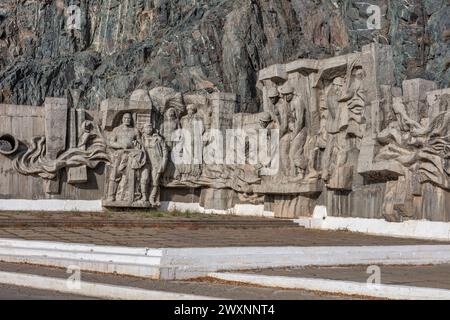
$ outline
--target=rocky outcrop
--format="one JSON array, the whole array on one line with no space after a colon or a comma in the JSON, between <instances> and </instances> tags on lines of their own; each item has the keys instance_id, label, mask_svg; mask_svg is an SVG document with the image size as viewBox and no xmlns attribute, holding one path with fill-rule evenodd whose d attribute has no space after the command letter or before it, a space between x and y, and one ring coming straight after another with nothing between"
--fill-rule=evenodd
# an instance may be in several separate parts
<instances>
[{"instance_id":1,"label":"rocky outcrop","mask_svg":"<svg viewBox=\"0 0 450 320\"><path fill-rule=\"evenodd\" d=\"M450 80L449 19L450 5L448 0L368 1L380 5L382 17L381 31L364 31L369 17L367 7L356 1L342 0L108 0L3 0L0 4L0 103L41 105L46 96L63 97L68 89L81 89L80 105L88 109L97 108L101 100L113 96L125 99L137 88L149 89L161 85L171 87L182 92L207 92L224 91L237 93L241 98L241 111L255 112L260 110L261 100L255 87L258 70L276 63L282 63L299 58L323 58L360 50L362 46L374 41L391 44L394 50L395 74L398 86L405 79L419 77L436 81L441 88L448 87ZM67 7L72 4L80 8L81 30L68 30Z\"/></svg>"}]
</instances>

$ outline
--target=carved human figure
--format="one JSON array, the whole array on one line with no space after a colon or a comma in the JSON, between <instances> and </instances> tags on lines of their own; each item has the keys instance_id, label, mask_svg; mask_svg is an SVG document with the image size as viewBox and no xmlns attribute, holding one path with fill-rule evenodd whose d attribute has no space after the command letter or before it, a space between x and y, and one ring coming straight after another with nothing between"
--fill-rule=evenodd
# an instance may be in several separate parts
<instances>
[{"instance_id":1,"label":"carved human figure","mask_svg":"<svg viewBox=\"0 0 450 320\"><path fill-rule=\"evenodd\" d=\"M275 119L278 113L277 108L277 106L280 100L280 93L279 93L277 88L275 87L271 87L268 91L268 97L270 101L270 103L268 111L271 115Z\"/></svg>"},{"instance_id":2,"label":"carved human figure","mask_svg":"<svg viewBox=\"0 0 450 320\"><path fill-rule=\"evenodd\" d=\"M177 109L172 107L167 109L164 113L164 117L163 122L161 126L160 133L164 140L168 148L169 155L168 158L171 159L171 152L173 152L174 147L174 143L179 143L174 141L178 139L176 134L181 127ZM179 176L177 169L175 165L172 161L168 161L167 167L162 177L163 183L169 183L174 180L175 176Z\"/></svg>"},{"instance_id":3,"label":"carved human figure","mask_svg":"<svg viewBox=\"0 0 450 320\"><path fill-rule=\"evenodd\" d=\"M142 200L145 202L149 201L152 206L160 206L160 179L166 168L168 160L168 149L164 140L153 127L153 125L149 123L144 126L144 130L142 138L143 146L145 150L148 161L146 165L143 168L141 174L141 186ZM151 182L151 190L150 197L148 194L148 187Z\"/></svg>"},{"instance_id":4,"label":"carved human figure","mask_svg":"<svg viewBox=\"0 0 450 320\"><path fill-rule=\"evenodd\" d=\"M337 133L345 129L348 125L348 109L342 106L339 101L343 95L344 86L345 82L344 78L340 77L336 77L329 86L325 89L323 100L324 108L326 111L326 131L331 134Z\"/></svg>"},{"instance_id":5,"label":"carved human figure","mask_svg":"<svg viewBox=\"0 0 450 320\"><path fill-rule=\"evenodd\" d=\"M271 130L278 129L278 125L276 123L273 119L270 113L266 112L264 112L260 115L259 122L260 128L263 129Z\"/></svg>"},{"instance_id":6,"label":"carved human figure","mask_svg":"<svg viewBox=\"0 0 450 320\"><path fill-rule=\"evenodd\" d=\"M392 106L392 110L395 116L396 121L390 123L387 128L378 134L377 140L383 144L394 143L399 146L405 147L411 143L411 139L414 139L413 136L421 136L420 132L424 130L421 125L417 122L409 117L404 104L401 98L395 98Z\"/></svg>"},{"instance_id":7,"label":"carved human figure","mask_svg":"<svg viewBox=\"0 0 450 320\"><path fill-rule=\"evenodd\" d=\"M178 118L175 108L170 108L165 112L164 116L164 120L161 129L161 134L169 148L172 148L173 145L172 136L173 133L180 128L180 124Z\"/></svg>"},{"instance_id":8,"label":"carved human figure","mask_svg":"<svg viewBox=\"0 0 450 320\"><path fill-rule=\"evenodd\" d=\"M288 122L288 129L287 134L289 135L290 143L290 148L288 152L288 156L290 160L292 169L291 175L301 179L304 177L307 165L307 161L304 152L305 144L308 138L307 117L307 108L299 96L294 94L294 89L288 85L280 88L287 110L283 110L283 112L287 112ZM290 120L293 123L289 123Z\"/></svg>"},{"instance_id":9,"label":"carved human figure","mask_svg":"<svg viewBox=\"0 0 450 320\"><path fill-rule=\"evenodd\" d=\"M280 137L282 137L288 133L288 122L291 115L290 103L293 97L293 88L287 85L286 85L279 88L282 98L276 106L275 113L276 114L280 129Z\"/></svg>"},{"instance_id":10,"label":"carved human figure","mask_svg":"<svg viewBox=\"0 0 450 320\"><path fill-rule=\"evenodd\" d=\"M338 102L343 95L345 80L341 77L336 77L326 88L320 101L322 110L322 115L324 123L322 123L323 128L322 134L319 138L318 145L324 149L322 172L322 179L326 182L330 180L332 175L340 165L344 165L346 161L346 151L348 143L346 130L348 127L348 109L345 104Z\"/></svg>"},{"instance_id":11,"label":"carved human figure","mask_svg":"<svg viewBox=\"0 0 450 320\"><path fill-rule=\"evenodd\" d=\"M299 144L299 137L302 139L300 144L304 145L306 136L301 136L295 132L296 126L295 119L291 116L288 121L288 131L280 140L280 164L281 172L283 176L288 177L292 179L292 181L296 181L303 178L305 174L305 170L307 166L307 162L306 159L302 153L298 148Z\"/></svg>"},{"instance_id":12,"label":"carved human figure","mask_svg":"<svg viewBox=\"0 0 450 320\"><path fill-rule=\"evenodd\" d=\"M294 128L294 134L296 135L301 132L302 129L306 127L307 116L306 118L307 109L300 96L296 95L292 86L284 86L279 90L283 93L283 98L288 106L288 117L292 117L295 123Z\"/></svg>"},{"instance_id":13,"label":"carved human figure","mask_svg":"<svg viewBox=\"0 0 450 320\"><path fill-rule=\"evenodd\" d=\"M262 129L267 130L267 140L266 146L269 157L265 158L264 164L256 168L260 169L264 167L268 168L272 168L274 166L278 167L277 163L279 163L279 154L276 149L279 144L279 137L278 133L274 138L274 130L278 130L279 126L272 116L269 112L264 112L260 114L259 123L259 128L257 129ZM277 141L274 140L277 139Z\"/></svg>"},{"instance_id":14,"label":"carved human figure","mask_svg":"<svg viewBox=\"0 0 450 320\"><path fill-rule=\"evenodd\" d=\"M80 136L78 140L78 144L77 147L86 150L92 142L97 136L98 135L93 132L94 128L94 125L92 121L87 120L82 123L81 127L83 131Z\"/></svg>"},{"instance_id":15,"label":"carved human figure","mask_svg":"<svg viewBox=\"0 0 450 320\"><path fill-rule=\"evenodd\" d=\"M189 139L190 141L183 140L184 145L183 152L183 158L190 162L176 167L178 172L181 176L181 179L188 180L191 178L195 178L200 176L202 171L202 164L197 161L196 156L201 158L201 150L195 150L196 146L201 148L202 136L204 132L204 126L203 119L197 112L197 107L192 104L186 105L187 115L181 119L181 127L190 136L183 136L182 139ZM200 141L196 141L197 138Z\"/></svg>"},{"instance_id":16,"label":"carved human figure","mask_svg":"<svg viewBox=\"0 0 450 320\"><path fill-rule=\"evenodd\" d=\"M139 131L132 126L132 118L130 113L126 113L122 116L122 124L114 129L108 146L113 149L111 172L109 178L108 195L107 200L111 202L116 201L116 197L118 190L118 184L128 185L131 182L127 176L130 172L130 170L134 172L144 166L146 162L145 154L142 149L141 139ZM134 190L128 193L128 201L133 202L134 198Z\"/></svg>"}]
</instances>

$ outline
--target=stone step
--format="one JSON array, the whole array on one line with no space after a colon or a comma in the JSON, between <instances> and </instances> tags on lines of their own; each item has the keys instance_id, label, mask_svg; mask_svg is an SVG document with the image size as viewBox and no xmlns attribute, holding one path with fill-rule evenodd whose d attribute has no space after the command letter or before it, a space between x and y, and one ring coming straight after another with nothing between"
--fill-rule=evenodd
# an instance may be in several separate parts
<instances>
[{"instance_id":1,"label":"stone step","mask_svg":"<svg viewBox=\"0 0 450 320\"><path fill-rule=\"evenodd\" d=\"M8 239L0 239L0 261L60 267L66 268L72 266L77 266L80 270L166 280L187 279L202 277L212 272L312 266L386 265L417 265L450 264L450 246L443 245L421 246L384 246L362 247L239 247L207 248L135 248L41 241L31 241Z\"/></svg>"}]
</instances>

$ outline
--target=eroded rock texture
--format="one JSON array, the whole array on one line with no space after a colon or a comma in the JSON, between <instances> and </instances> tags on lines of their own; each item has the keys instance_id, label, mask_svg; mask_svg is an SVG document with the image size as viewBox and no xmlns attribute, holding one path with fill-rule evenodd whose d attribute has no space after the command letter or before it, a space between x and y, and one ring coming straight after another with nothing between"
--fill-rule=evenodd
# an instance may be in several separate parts
<instances>
[{"instance_id":1,"label":"eroded rock texture","mask_svg":"<svg viewBox=\"0 0 450 320\"><path fill-rule=\"evenodd\" d=\"M80 105L88 109L95 109L103 99L114 96L120 98L128 97L134 89L148 89L161 85L171 87L182 92L207 92L224 91L239 94L241 101L241 110L253 112L261 110L261 98L255 87L257 80L257 71L267 66L300 58L323 58L355 51L374 40L394 45L395 73L398 86L403 79L419 77L436 81L442 89L450 83L450 54L449 45L450 23L450 4L448 0L410 0L406 1L370 0L366 1L380 6L383 17L381 31L360 31L367 27L367 6L353 0L102 0L2 0L0 4L0 103L41 105L46 96L64 97L67 89L81 89ZM81 8L81 30L67 30L67 7L73 3Z\"/></svg>"}]
</instances>

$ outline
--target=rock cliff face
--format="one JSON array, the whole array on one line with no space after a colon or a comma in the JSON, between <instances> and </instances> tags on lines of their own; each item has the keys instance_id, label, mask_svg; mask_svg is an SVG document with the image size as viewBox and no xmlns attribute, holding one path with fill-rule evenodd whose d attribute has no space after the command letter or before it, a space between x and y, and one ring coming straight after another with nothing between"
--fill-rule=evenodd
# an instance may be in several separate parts
<instances>
[{"instance_id":1,"label":"rock cliff face","mask_svg":"<svg viewBox=\"0 0 450 320\"><path fill-rule=\"evenodd\" d=\"M0 103L41 105L46 96L64 97L67 89L81 89L80 105L93 109L106 97L126 98L134 89L149 88L161 85L172 87L182 92L203 92L226 91L241 95L241 111L254 112L260 110L260 97L255 87L258 70L275 63L280 63L299 58L324 58L354 51L371 42L377 41L394 45L397 84L405 79L419 77L437 81L442 89L450 84L450 18L450 0L367 0L381 8L381 30L367 31L367 20L372 17L367 12L367 6L355 0L68 0L2 0L0 4ZM80 29L67 30L71 21L67 9L71 4L80 8Z\"/></svg>"}]
</instances>

